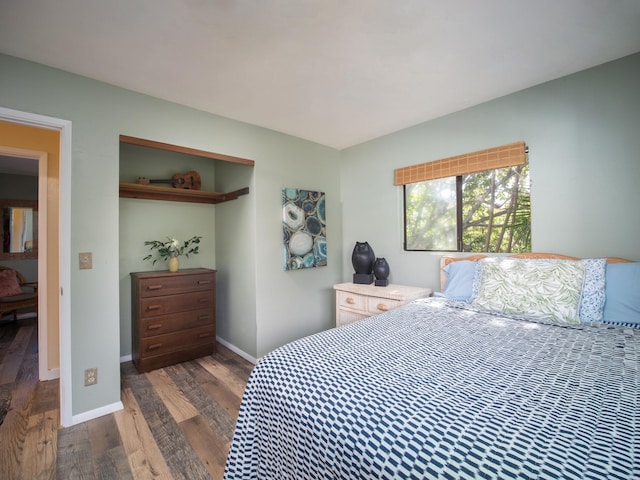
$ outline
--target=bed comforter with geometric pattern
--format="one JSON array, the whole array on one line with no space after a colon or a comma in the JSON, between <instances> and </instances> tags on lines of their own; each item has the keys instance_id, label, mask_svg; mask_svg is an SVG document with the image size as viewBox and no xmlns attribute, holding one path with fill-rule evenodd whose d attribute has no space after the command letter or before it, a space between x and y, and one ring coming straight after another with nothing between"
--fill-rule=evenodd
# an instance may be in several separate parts
<instances>
[{"instance_id":1,"label":"bed comforter with geometric pattern","mask_svg":"<svg viewBox=\"0 0 640 480\"><path fill-rule=\"evenodd\" d=\"M600 324L559 325L480 312L460 304L428 298L352 324L304 338L284 346L261 358L247 383L225 472L226 480L273 479L421 479L425 478L472 479L640 479L640 329Z\"/></svg>"}]
</instances>

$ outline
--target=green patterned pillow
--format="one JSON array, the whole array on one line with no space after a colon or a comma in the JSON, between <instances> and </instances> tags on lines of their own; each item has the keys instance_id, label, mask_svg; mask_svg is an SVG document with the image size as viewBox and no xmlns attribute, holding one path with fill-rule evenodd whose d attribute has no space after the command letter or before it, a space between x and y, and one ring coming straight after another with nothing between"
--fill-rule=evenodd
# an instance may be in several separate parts
<instances>
[{"instance_id":1,"label":"green patterned pillow","mask_svg":"<svg viewBox=\"0 0 640 480\"><path fill-rule=\"evenodd\" d=\"M579 262L561 262L514 259L487 258L480 261L479 283L477 294L473 299L472 304L479 308L507 314L523 315L545 319L558 323L579 323L579 312L582 289L585 273L585 266Z\"/></svg>"}]
</instances>

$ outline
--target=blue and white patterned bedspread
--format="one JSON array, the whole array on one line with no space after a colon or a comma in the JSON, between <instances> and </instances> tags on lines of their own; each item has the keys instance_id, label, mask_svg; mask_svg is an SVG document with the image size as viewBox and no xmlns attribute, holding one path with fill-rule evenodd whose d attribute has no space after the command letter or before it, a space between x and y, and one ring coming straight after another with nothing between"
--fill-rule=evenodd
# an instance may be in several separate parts
<instances>
[{"instance_id":1,"label":"blue and white patterned bedspread","mask_svg":"<svg viewBox=\"0 0 640 480\"><path fill-rule=\"evenodd\" d=\"M433 298L416 302L378 316L304 338L273 351L258 362L247 384L225 472L225 479L440 479L640 479L640 329L598 324L562 326L496 316L454 306Z\"/></svg>"}]
</instances>

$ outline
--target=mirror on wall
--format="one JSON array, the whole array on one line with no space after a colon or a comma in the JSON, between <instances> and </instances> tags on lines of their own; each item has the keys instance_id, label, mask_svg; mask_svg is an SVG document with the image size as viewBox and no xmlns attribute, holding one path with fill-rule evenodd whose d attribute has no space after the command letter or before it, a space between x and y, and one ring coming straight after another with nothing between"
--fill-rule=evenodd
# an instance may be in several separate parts
<instances>
[{"instance_id":1,"label":"mirror on wall","mask_svg":"<svg viewBox=\"0 0 640 480\"><path fill-rule=\"evenodd\" d=\"M0 259L9 260L26 259L37 258L37 230L38 226L37 215L37 201L3 199L0 202L1 221L0 226L0 230L2 241L2 247L0 250Z\"/></svg>"}]
</instances>

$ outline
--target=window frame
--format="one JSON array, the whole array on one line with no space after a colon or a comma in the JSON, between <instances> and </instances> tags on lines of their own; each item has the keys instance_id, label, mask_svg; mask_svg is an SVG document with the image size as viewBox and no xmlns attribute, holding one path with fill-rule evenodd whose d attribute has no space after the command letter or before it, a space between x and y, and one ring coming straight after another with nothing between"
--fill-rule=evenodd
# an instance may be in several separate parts
<instances>
[{"instance_id":1,"label":"window frame","mask_svg":"<svg viewBox=\"0 0 640 480\"><path fill-rule=\"evenodd\" d=\"M407 187L408 183L403 184L403 250L409 252L436 252L459 253L490 253L492 252L464 251L463 232L464 234L463 223L463 210L464 206L463 189L463 179L464 175L471 175L480 173L482 172L472 172L474 173L463 174L442 178L455 178L456 206L456 249L409 249L407 237L407 217L408 213L407 206ZM515 167L515 165L496 168L483 171L492 171ZM422 182L434 181L438 179L429 179ZM531 210L531 205L529 205L529 214ZM524 164L528 166L528 161ZM420 182L412 182L415 183L422 183Z\"/></svg>"}]
</instances>

